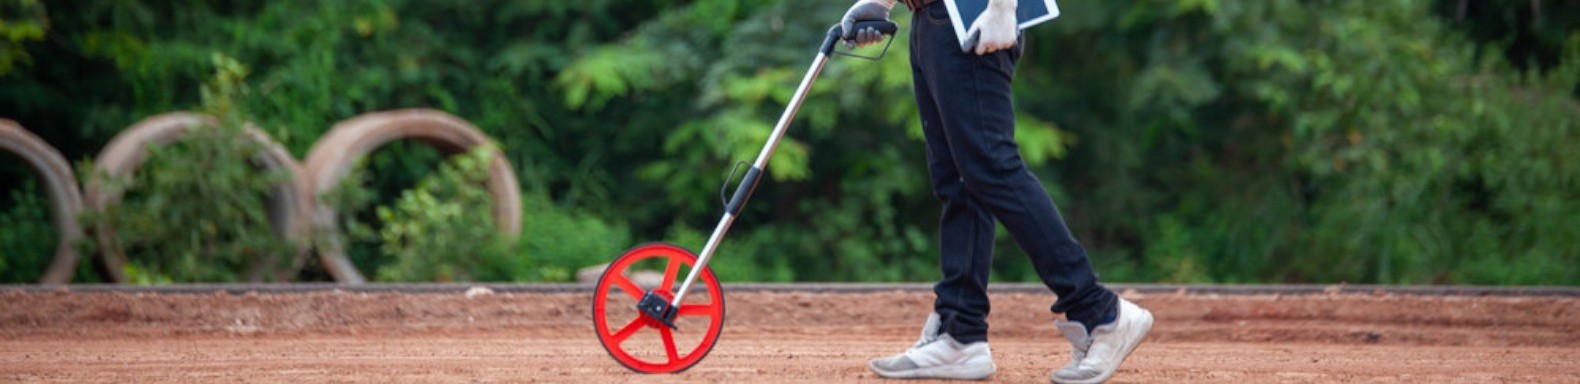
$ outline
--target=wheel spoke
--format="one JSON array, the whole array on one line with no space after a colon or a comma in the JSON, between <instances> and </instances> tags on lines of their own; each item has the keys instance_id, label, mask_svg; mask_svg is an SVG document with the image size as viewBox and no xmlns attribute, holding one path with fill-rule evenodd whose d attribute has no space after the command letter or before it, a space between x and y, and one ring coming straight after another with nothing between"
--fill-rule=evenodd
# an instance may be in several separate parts
<instances>
[{"instance_id":1,"label":"wheel spoke","mask_svg":"<svg viewBox=\"0 0 1580 384\"><path fill-rule=\"evenodd\" d=\"M615 285L619 287L634 299L639 300L643 297L644 293L643 290L622 273L620 273L613 276L611 279Z\"/></svg>"},{"instance_id":2,"label":"wheel spoke","mask_svg":"<svg viewBox=\"0 0 1580 384\"><path fill-rule=\"evenodd\" d=\"M668 361L672 363L679 360L677 349L673 338L672 331L666 327L659 327L665 349L666 354L669 360Z\"/></svg>"},{"instance_id":3,"label":"wheel spoke","mask_svg":"<svg viewBox=\"0 0 1580 384\"><path fill-rule=\"evenodd\" d=\"M678 274L680 265L681 263L676 258L669 258L665 270L663 279L658 290L661 291L667 292L671 290L674 281Z\"/></svg>"},{"instance_id":4,"label":"wheel spoke","mask_svg":"<svg viewBox=\"0 0 1580 384\"><path fill-rule=\"evenodd\" d=\"M610 337L613 345L619 345L635 333L642 328L642 317L638 317L634 319L620 330Z\"/></svg>"},{"instance_id":5,"label":"wheel spoke","mask_svg":"<svg viewBox=\"0 0 1580 384\"><path fill-rule=\"evenodd\" d=\"M714 316L717 312L717 306L710 304L682 304L677 311L677 316Z\"/></svg>"}]
</instances>

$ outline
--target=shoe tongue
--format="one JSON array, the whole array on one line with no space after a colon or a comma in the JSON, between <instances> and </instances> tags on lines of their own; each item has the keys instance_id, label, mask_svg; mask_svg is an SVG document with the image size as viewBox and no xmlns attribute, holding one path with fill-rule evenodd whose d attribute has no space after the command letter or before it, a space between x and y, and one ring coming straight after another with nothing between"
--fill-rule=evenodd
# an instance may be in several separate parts
<instances>
[{"instance_id":1,"label":"shoe tongue","mask_svg":"<svg viewBox=\"0 0 1580 384\"><path fill-rule=\"evenodd\" d=\"M938 338L939 330L941 327L941 317L935 312L930 314L923 328L922 328L920 337L917 343L917 346L926 344Z\"/></svg>"},{"instance_id":2,"label":"shoe tongue","mask_svg":"<svg viewBox=\"0 0 1580 384\"><path fill-rule=\"evenodd\" d=\"M1085 326L1078 322L1056 321L1055 325L1068 341L1073 344L1080 345L1089 341L1089 335Z\"/></svg>"}]
</instances>

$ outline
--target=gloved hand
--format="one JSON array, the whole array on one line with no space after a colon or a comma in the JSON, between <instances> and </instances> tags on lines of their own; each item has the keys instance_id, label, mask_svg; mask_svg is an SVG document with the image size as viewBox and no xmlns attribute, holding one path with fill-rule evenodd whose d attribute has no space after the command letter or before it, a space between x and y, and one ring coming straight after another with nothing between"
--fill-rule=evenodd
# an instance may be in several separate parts
<instances>
[{"instance_id":1,"label":"gloved hand","mask_svg":"<svg viewBox=\"0 0 1580 384\"><path fill-rule=\"evenodd\" d=\"M978 33L978 41L974 51L981 55L1012 47L1016 44L1018 29L1016 18L1016 0L989 0L988 6L975 21L971 29L976 29Z\"/></svg>"},{"instance_id":2,"label":"gloved hand","mask_svg":"<svg viewBox=\"0 0 1580 384\"><path fill-rule=\"evenodd\" d=\"M853 31L855 21L887 20L891 9L895 4L897 0L859 0L848 10L841 20L842 38L847 49L864 46L882 41L883 37L881 33L871 28L860 31Z\"/></svg>"}]
</instances>

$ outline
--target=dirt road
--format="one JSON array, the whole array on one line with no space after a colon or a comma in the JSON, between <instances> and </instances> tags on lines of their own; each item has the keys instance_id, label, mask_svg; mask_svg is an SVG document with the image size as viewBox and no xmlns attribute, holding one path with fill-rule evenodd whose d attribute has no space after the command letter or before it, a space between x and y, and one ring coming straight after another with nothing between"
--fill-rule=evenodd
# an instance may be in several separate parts
<instances>
[{"instance_id":1,"label":"dirt road","mask_svg":"<svg viewBox=\"0 0 1580 384\"><path fill-rule=\"evenodd\" d=\"M587 293L447 294L357 293L334 292L257 294L0 293L0 382L682 382L878 382L863 366L868 358L900 351L912 342L932 296L927 292L895 291L851 294L759 292L729 293L724 335L712 353L696 367L679 375L640 376L614 363L593 337ZM1580 382L1580 299L1520 297L1437 297L1374 295L1232 296L1128 293L1131 298L1154 311L1159 324L1112 382L1418 382ZM996 293L990 338L999 370L991 382L1046 382L1046 374L1068 358L1068 347L1058 338L1046 309L1054 297L1046 294Z\"/></svg>"}]
</instances>

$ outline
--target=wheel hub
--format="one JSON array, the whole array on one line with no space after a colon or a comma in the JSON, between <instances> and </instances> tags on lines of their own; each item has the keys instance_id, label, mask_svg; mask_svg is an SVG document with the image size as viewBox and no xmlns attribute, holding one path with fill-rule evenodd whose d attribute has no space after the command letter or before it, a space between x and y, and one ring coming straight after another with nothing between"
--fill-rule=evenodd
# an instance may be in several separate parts
<instances>
[{"instance_id":1,"label":"wheel hub","mask_svg":"<svg viewBox=\"0 0 1580 384\"><path fill-rule=\"evenodd\" d=\"M675 309L670 302L673 298L671 294L667 291L649 290L636 305L637 309L643 314L644 318L650 322L649 325L655 327L662 326L666 326L671 329L678 329L674 323L676 313Z\"/></svg>"}]
</instances>

